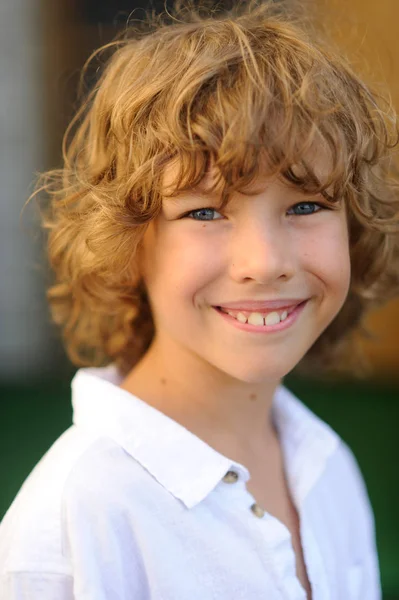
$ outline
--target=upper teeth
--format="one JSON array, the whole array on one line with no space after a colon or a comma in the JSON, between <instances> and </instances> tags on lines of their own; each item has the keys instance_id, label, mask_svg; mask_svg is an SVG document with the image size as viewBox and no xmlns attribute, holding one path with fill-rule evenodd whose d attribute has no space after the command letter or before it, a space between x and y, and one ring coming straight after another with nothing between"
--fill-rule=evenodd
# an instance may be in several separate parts
<instances>
[{"instance_id":1,"label":"upper teeth","mask_svg":"<svg viewBox=\"0 0 399 600\"><path fill-rule=\"evenodd\" d=\"M242 323L247 323L255 325L274 325L286 319L289 313L285 310L280 313L276 311L268 313L267 315L262 315L261 313L255 312L249 314L248 319L244 314L240 312L236 314L228 310L225 311Z\"/></svg>"}]
</instances>

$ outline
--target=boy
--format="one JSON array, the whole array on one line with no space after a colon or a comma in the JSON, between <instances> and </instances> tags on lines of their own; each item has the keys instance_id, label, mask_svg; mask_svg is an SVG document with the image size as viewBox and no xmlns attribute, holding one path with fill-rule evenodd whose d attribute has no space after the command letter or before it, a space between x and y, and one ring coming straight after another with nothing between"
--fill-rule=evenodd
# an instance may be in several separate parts
<instances>
[{"instance_id":1,"label":"boy","mask_svg":"<svg viewBox=\"0 0 399 600\"><path fill-rule=\"evenodd\" d=\"M72 381L73 424L54 444L25 483L0 526L0 596L9 599L239 599L375 600L381 597L373 517L365 486L353 454L340 438L282 385L283 377L298 365L339 367L347 358L345 342L366 309L398 293L397 240L388 234L397 226L397 202L383 168L390 146L389 122L370 92L341 58L319 47L303 30L265 4L218 17L200 17L195 13L119 44L75 121L76 130L70 142L67 132L63 170L47 174L43 183L51 200L42 222L49 231L48 254L57 279L48 293L54 320L62 326L70 359L81 368Z\"/></svg>"}]
</instances>

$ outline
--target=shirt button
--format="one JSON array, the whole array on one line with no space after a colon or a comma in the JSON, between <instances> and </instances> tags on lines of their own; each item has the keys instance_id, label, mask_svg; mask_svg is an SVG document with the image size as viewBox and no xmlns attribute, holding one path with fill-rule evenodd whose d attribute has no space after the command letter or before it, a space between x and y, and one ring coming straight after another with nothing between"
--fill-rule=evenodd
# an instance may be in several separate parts
<instances>
[{"instance_id":1,"label":"shirt button","mask_svg":"<svg viewBox=\"0 0 399 600\"><path fill-rule=\"evenodd\" d=\"M237 481L239 477L237 473L234 471L227 471L227 472L223 478L223 481L227 483L232 483Z\"/></svg>"},{"instance_id":2,"label":"shirt button","mask_svg":"<svg viewBox=\"0 0 399 600\"><path fill-rule=\"evenodd\" d=\"M252 512L259 518L261 518L264 516L265 512L258 504L254 503L251 507Z\"/></svg>"}]
</instances>

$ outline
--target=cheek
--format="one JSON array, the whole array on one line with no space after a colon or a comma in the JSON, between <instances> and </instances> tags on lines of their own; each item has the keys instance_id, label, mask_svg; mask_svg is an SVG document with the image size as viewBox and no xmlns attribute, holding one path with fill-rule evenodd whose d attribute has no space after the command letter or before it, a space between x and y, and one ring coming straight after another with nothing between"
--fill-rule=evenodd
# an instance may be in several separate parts
<instances>
[{"instance_id":1,"label":"cheek","mask_svg":"<svg viewBox=\"0 0 399 600\"><path fill-rule=\"evenodd\" d=\"M351 272L349 246L348 236L346 226L344 222L337 221L315 236L310 237L308 240L304 241L304 251L302 255L305 257L306 265L306 269L312 272L330 291L338 296L346 296L349 288Z\"/></svg>"},{"instance_id":2,"label":"cheek","mask_svg":"<svg viewBox=\"0 0 399 600\"><path fill-rule=\"evenodd\" d=\"M144 255L144 276L148 288L158 295L158 291L166 299L169 295L190 297L209 282L209 279L217 273L218 262L215 258L215 247L210 243L204 243L204 234L197 236L195 234L182 231L177 232L175 227L170 227L168 231L154 231L148 235Z\"/></svg>"}]
</instances>

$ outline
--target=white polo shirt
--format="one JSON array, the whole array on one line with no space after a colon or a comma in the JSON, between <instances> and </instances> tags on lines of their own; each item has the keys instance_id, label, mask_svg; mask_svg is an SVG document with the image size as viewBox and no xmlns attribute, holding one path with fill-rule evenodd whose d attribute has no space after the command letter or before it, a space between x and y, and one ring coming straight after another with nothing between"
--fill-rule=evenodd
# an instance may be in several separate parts
<instances>
[{"instance_id":1,"label":"white polo shirt","mask_svg":"<svg viewBox=\"0 0 399 600\"><path fill-rule=\"evenodd\" d=\"M257 500L245 489L250 474L246 467L219 453L182 426L145 402L117 386L121 379L112 364L105 369L79 369L72 382L73 425L61 435L40 461L26 480L0 525L0 600L303 600L307 597L295 573L295 557L288 529L276 518L253 507ZM303 551L314 600L379 600L381 595L373 516L364 483L353 454L338 436L287 389L280 385L273 400L273 415L281 440L288 483L300 517Z\"/></svg>"}]
</instances>

